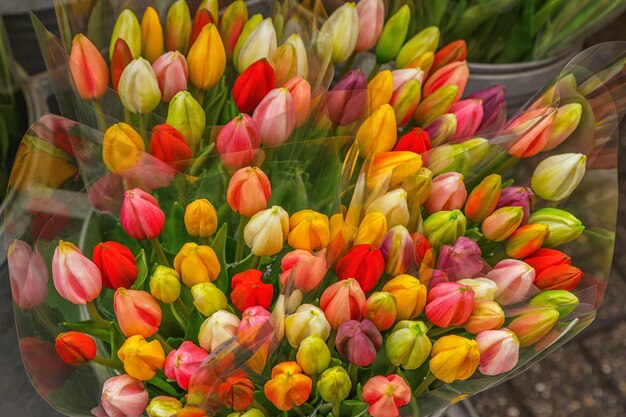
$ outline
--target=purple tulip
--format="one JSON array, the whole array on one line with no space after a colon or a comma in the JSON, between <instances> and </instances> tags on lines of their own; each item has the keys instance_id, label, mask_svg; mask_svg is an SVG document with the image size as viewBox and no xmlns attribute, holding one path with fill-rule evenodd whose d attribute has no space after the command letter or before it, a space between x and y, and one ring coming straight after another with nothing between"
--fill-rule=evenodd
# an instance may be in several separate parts
<instances>
[{"instance_id":1,"label":"purple tulip","mask_svg":"<svg viewBox=\"0 0 626 417\"><path fill-rule=\"evenodd\" d=\"M502 189L499 201L497 207L498 208L510 206L515 207L522 207L524 215L521 225L527 224L529 217L535 201L534 194L530 188L519 186L511 186Z\"/></svg>"},{"instance_id":2,"label":"purple tulip","mask_svg":"<svg viewBox=\"0 0 626 417\"><path fill-rule=\"evenodd\" d=\"M367 93L367 81L365 75L362 71L356 69L351 71L338 82L328 93L327 99L328 117L335 123L339 125L348 125L356 121L363 115L366 108L368 94Z\"/></svg>"},{"instance_id":3,"label":"purple tulip","mask_svg":"<svg viewBox=\"0 0 626 417\"><path fill-rule=\"evenodd\" d=\"M348 320L340 325L337 331L336 340L336 347L341 356L345 358L351 363L357 366L368 366L373 363L382 344L383 340L381 333L371 321L367 320L360 322L353 320Z\"/></svg>"},{"instance_id":4,"label":"purple tulip","mask_svg":"<svg viewBox=\"0 0 626 417\"><path fill-rule=\"evenodd\" d=\"M468 99L478 99L482 100L483 108L483 118L477 133L481 134L491 132L495 132L501 129L504 125L506 121L506 101L505 103L506 92L505 88L501 83L482 90L477 91L468 96Z\"/></svg>"},{"instance_id":5,"label":"purple tulip","mask_svg":"<svg viewBox=\"0 0 626 417\"><path fill-rule=\"evenodd\" d=\"M457 239L453 245L446 245L442 246L437 262L437 270L444 271L448 278L453 281L468 278L474 278L482 275L482 271L484 264L481 254L481 250L477 243L470 239L462 236Z\"/></svg>"}]
</instances>

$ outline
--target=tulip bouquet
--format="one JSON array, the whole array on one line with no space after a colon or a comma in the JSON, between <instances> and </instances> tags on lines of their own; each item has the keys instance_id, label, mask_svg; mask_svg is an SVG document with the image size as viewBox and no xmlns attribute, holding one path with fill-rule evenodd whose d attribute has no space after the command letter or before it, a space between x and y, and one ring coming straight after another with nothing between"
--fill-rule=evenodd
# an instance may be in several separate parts
<instances>
[{"instance_id":1,"label":"tulip bouquet","mask_svg":"<svg viewBox=\"0 0 626 417\"><path fill-rule=\"evenodd\" d=\"M218 13L217 2L204 0L192 17L186 2L178 0L159 9L117 9L100 0L85 19L74 8L58 4L62 41L37 27L64 117L47 115L32 126L20 146L4 211L7 261L24 363L36 388L52 404L67 415L268 417L277 415L372 416L426 416L452 403L509 378L574 336L591 322L602 297L612 255L616 213L616 128L626 106L623 77L626 66L624 45L602 45L578 57L555 84L542 91L528 107L507 121L501 86L462 97L468 74L463 41L439 48L439 30L430 26L409 37L409 7L386 16L382 0L348 3L326 17L317 3L277 2L271 18L249 14L244 1L236 1ZM364 53L377 57L372 69L355 66Z\"/></svg>"}]
</instances>

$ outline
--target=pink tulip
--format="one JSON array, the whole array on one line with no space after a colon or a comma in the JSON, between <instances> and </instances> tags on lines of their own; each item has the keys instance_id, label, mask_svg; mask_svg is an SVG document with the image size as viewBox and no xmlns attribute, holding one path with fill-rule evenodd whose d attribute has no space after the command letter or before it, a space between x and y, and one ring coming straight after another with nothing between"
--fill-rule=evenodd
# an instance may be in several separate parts
<instances>
[{"instance_id":1,"label":"pink tulip","mask_svg":"<svg viewBox=\"0 0 626 417\"><path fill-rule=\"evenodd\" d=\"M472 287L452 282L441 282L433 287L428 294L428 300L425 311L427 317L434 325L444 328L455 326L459 326L466 322L472 314L474 303L474 292Z\"/></svg>"},{"instance_id":2,"label":"pink tulip","mask_svg":"<svg viewBox=\"0 0 626 417\"><path fill-rule=\"evenodd\" d=\"M348 360L351 364L362 367L371 365L376 358L377 352L382 345L383 339L381 333L371 321L367 320L360 322L353 320L349 320L339 325L335 341L336 347L340 355Z\"/></svg>"},{"instance_id":3,"label":"pink tulip","mask_svg":"<svg viewBox=\"0 0 626 417\"><path fill-rule=\"evenodd\" d=\"M456 281L460 279L473 278L481 275L484 264L482 257L480 248L477 243L467 237L461 236L454 243L454 245L445 245L441 247L436 266L437 270L444 271L450 280Z\"/></svg>"},{"instance_id":4,"label":"pink tulip","mask_svg":"<svg viewBox=\"0 0 626 417\"><path fill-rule=\"evenodd\" d=\"M162 312L158 303L154 297L145 291L131 290L120 287L116 291L113 298L114 310L121 332L127 337L135 335L140 335L147 338L153 335L158 331L162 316Z\"/></svg>"},{"instance_id":5,"label":"pink tulip","mask_svg":"<svg viewBox=\"0 0 626 417\"><path fill-rule=\"evenodd\" d=\"M219 133L217 137L217 150L225 164L232 167L242 167L248 165L253 161L259 150L260 144L260 138L258 128L258 124L250 116L242 113L229 122Z\"/></svg>"},{"instance_id":6,"label":"pink tulip","mask_svg":"<svg viewBox=\"0 0 626 417\"><path fill-rule=\"evenodd\" d=\"M52 262L52 272L54 285L58 293L67 300L75 304L85 304L95 299L99 294L102 288L101 273L95 264L90 260L73 244L69 242L60 241L58 246L55 250Z\"/></svg>"},{"instance_id":7,"label":"pink tulip","mask_svg":"<svg viewBox=\"0 0 626 417\"><path fill-rule=\"evenodd\" d=\"M510 305L522 301L526 296L532 286L535 276L535 271L531 266L522 261L513 259L507 259L497 263L491 271L487 273L487 277L495 282L498 287L496 294L496 301L503 305Z\"/></svg>"},{"instance_id":8,"label":"pink tulip","mask_svg":"<svg viewBox=\"0 0 626 417\"><path fill-rule=\"evenodd\" d=\"M162 96L162 100L167 103L179 92L187 89L188 73L187 63L185 57L178 51L169 51L159 57L152 65Z\"/></svg>"},{"instance_id":9,"label":"pink tulip","mask_svg":"<svg viewBox=\"0 0 626 417\"><path fill-rule=\"evenodd\" d=\"M454 101L458 101L462 96L469 77L469 69L465 61L455 61L440 68L432 74L428 78L424 85L422 93L423 97L427 97L435 92L442 87L448 85L455 85L458 87L457 94Z\"/></svg>"},{"instance_id":10,"label":"pink tulip","mask_svg":"<svg viewBox=\"0 0 626 417\"><path fill-rule=\"evenodd\" d=\"M270 312L264 308L259 306L254 306L248 308L243 311L241 320L237 331L238 335L255 333L265 328L267 323L271 321L272 317Z\"/></svg>"},{"instance_id":11,"label":"pink tulip","mask_svg":"<svg viewBox=\"0 0 626 417\"><path fill-rule=\"evenodd\" d=\"M101 406L108 417L140 417L144 413L149 401L149 394L144 388L143 383L123 373L122 375L111 377L103 384L101 399Z\"/></svg>"},{"instance_id":12,"label":"pink tulip","mask_svg":"<svg viewBox=\"0 0 626 417\"><path fill-rule=\"evenodd\" d=\"M410 388L403 378L396 374L386 376L375 376L368 380L363 387L362 392L362 400L368 404L368 413L373 417L396 417L400 416L399 407L408 404L411 400L412 395Z\"/></svg>"},{"instance_id":13,"label":"pink tulip","mask_svg":"<svg viewBox=\"0 0 626 417\"><path fill-rule=\"evenodd\" d=\"M312 291L320 285L327 271L325 255L325 251L321 252L317 254L313 254L307 251L298 249L288 253L281 259L281 268L280 281L283 286L287 286L292 285L294 289L306 292Z\"/></svg>"},{"instance_id":14,"label":"pink tulip","mask_svg":"<svg viewBox=\"0 0 626 417\"><path fill-rule=\"evenodd\" d=\"M383 0L360 0L357 5L357 10L359 25L359 32L355 51L360 52L367 51L375 46L381 34L385 18L385 6Z\"/></svg>"},{"instance_id":15,"label":"pink tulip","mask_svg":"<svg viewBox=\"0 0 626 417\"><path fill-rule=\"evenodd\" d=\"M26 242L19 240L15 240L9 247L7 253L7 259L13 300L19 308L24 309L36 306L42 303L48 295L48 272L46 264L41 254L35 245L34 249Z\"/></svg>"},{"instance_id":16,"label":"pink tulip","mask_svg":"<svg viewBox=\"0 0 626 417\"><path fill-rule=\"evenodd\" d=\"M308 120L311 109L311 86L309 82L301 76L298 76L291 79L285 83L284 88L288 89L292 97L295 111L295 127L297 128L303 125Z\"/></svg>"},{"instance_id":17,"label":"pink tulip","mask_svg":"<svg viewBox=\"0 0 626 417\"><path fill-rule=\"evenodd\" d=\"M360 320L363 307L366 301L365 295L358 282L354 279L350 278L338 282L328 287L323 293L320 299L320 307L324 312L327 319L333 329L337 330L342 323L348 320Z\"/></svg>"},{"instance_id":18,"label":"pink tulip","mask_svg":"<svg viewBox=\"0 0 626 417\"><path fill-rule=\"evenodd\" d=\"M491 330L480 333L475 339L479 346L480 356L479 370L482 374L491 376L505 373L513 369L518 364L520 344L515 334L509 330L505 329L499 330Z\"/></svg>"},{"instance_id":19,"label":"pink tulip","mask_svg":"<svg viewBox=\"0 0 626 417\"><path fill-rule=\"evenodd\" d=\"M122 226L128 235L139 240L149 240L154 239L160 235L165 223L165 216L157 201L153 196L138 188L135 188L124 193L124 199L121 208L120 215L120 219Z\"/></svg>"},{"instance_id":20,"label":"pink tulip","mask_svg":"<svg viewBox=\"0 0 626 417\"><path fill-rule=\"evenodd\" d=\"M164 370L166 376L171 379L175 379L180 387L187 390L192 376L200 367L204 361L208 356L207 352L190 341L184 341L179 348L170 352L167 356L165 361Z\"/></svg>"},{"instance_id":21,"label":"pink tulip","mask_svg":"<svg viewBox=\"0 0 626 417\"><path fill-rule=\"evenodd\" d=\"M464 178L462 174L455 172L450 172L436 176L432 181L432 186L430 194L424 205L428 212L433 213L445 210L449 210L462 209L467 198L467 191L463 180Z\"/></svg>"},{"instance_id":22,"label":"pink tulip","mask_svg":"<svg viewBox=\"0 0 626 417\"><path fill-rule=\"evenodd\" d=\"M483 109L482 100L476 99L466 99L454 103L449 110L449 113L454 114L457 120L456 129L453 139L470 138L474 136L480 126L483 116Z\"/></svg>"},{"instance_id":23,"label":"pink tulip","mask_svg":"<svg viewBox=\"0 0 626 417\"><path fill-rule=\"evenodd\" d=\"M124 186L123 177L113 173L108 173L101 177L92 184L88 192L88 198L93 207L103 212L111 214L118 214L121 207L124 193Z\"/></svg>"},{"instance_id":24,"label":"pink tulip","mask_svg":"<svg viewBox=\"0 0 626 417\"><path fill-rule=\"evenodd\" d=\"M265 146L277 146L285 142L294 130L296 118L294 102L290 92L287 88L277 88L268 93L254 111L253 118L257 124L261 143Z\"/></svg>"}]
</instances>

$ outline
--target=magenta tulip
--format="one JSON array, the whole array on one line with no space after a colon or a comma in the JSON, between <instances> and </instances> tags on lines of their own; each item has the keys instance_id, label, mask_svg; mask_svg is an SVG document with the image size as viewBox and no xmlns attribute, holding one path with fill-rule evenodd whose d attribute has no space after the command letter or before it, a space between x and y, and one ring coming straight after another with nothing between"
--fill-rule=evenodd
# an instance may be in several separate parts
<instances>
[{"instance_id":1,"label":"magenta tulip","mask_svg":"<svg viewBox=\"0 0 626 417\"><path fill-rule=\"evenodd\" d=\"M166 376L171 379L175 379L178 385L187 391L192 376L200 367L204 360L208 357L208 353L203 349L189 341L184 341L179 348L171 351L167 356L165 361L164 370Z\"/></svg>"},{"instance_id":2,"label":"magenta tulip","mask_svg":"<svg viewBox=\"0 0 626 417\"><path fill-rule=\"evenodd\" d=\"M371 321L367 320L360 322L353 320L348 320L339 326L335 341L337 349L340 355L356 366L370 366L374 361L378 351L382 345L383 339L381 333Z\"/></svg>"},{"instance_id":3,"label":"magenta tulip","mask_svg":"<svg viewBox=\"0 0 626 417\"><path fill-rule=\"evenodd\" d=\"M248 165L253 161L259 150L260 144L260 138L255 120L246 114L242 113L229 122L219 133L217 137L217 150L225 164L231 167L235 167L240 168Z\"/></svg>"},{"instance_id":4,"label":"magenta tulip","mask_svg":"<svg viewBox=\"0 0 626 417\"><path fill-rule=\"evenodd\" d=\"M473 310L474 302L474 292L472 287L452 282L441 282L433 287L428 294L428 300L425 311L427 318L434 324L442 328L463 325L469 318Z\"/></svg>"},{"instance_id":5,"label":"magenta tulip","mask_svg":"<svg viewBox=\"0 0 626 417\"><path fill-rule=\"evenodd\" d=\"M143 240L148 240L155 239L162 231L165 221L165 216L157 201L153 196L138 188L136 188L125 192L120 214L120 218L122 226L128 235L136 239Z\"/></svg>"}]
</instances>

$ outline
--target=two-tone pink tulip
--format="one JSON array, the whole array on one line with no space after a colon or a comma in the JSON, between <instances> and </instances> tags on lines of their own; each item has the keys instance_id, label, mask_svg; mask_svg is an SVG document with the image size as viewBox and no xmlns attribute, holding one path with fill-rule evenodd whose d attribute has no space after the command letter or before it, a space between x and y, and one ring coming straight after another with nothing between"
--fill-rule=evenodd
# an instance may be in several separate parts
<instances>
[{"instance_id":1,"label":"two-tone pink tulip","mask_svg":"<svg viewBox=\"0 0 626 417\"><path fill-rule=\"evenodd\" d=\"M53 280L55 288L61 297L75 304L85 304L92 301L100 294L102 287L101 273L97 266L82 253L74 244L64 241L60 241L58 246L55 250L52 262L52 270Z\"/></svg>"},{"instance_id":2,"label":"two-tone pink tulip","mask_svg":"<svg viewBox=\"0 0 626 417\"><path fill-rule=\"evenodd\" d=\"M259 132L259 125L254 119L246 114L241 113L220 130L216 140L217 146L217 150L223 162L230 167L241 167L251 164L259 150L261 140Z\"/></svg>"}]
</instances>

